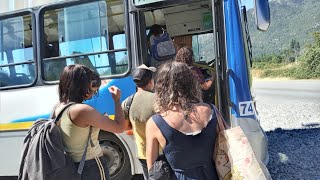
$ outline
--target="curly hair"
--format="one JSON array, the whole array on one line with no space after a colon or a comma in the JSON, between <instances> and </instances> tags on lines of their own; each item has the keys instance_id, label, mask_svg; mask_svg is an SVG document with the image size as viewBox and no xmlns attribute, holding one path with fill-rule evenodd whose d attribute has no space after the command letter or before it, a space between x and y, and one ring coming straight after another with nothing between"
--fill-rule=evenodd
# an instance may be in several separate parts
<instances>
[{"instance_id":1,"label":"curly hair","mask_svg":"<svg viewBox=\"0 0 320 180\"><path fill-rule=\"evenodd\" d=\"M77 64L73 64L75 65L70 65L65 67L60 77L59 88L59 98L60 102L65 102L63 103L72 102L80 103L85 100L85 97L87 93L91 93L91 87L90 89L91 83L93 87L100 87L101 83L101 80L99 74L91 69L85 66Z\"/></svg>"},{"instance_id":2,"label":"curly hair","mask_svg":"<svg viewBox=\"0 0 320 180\"><path fill-rule=\"evenodd\" d=\"M182 47L177 53L175 59L175 61L185 63L189 66L191 66L193 63L193 51L190 47L184 46L186 47Z\"/></svg>"},{"instance_id":3,"label":"curly hair","mask_svg":"<svg viewBox=\"0 0 320 180\"><path fill-rule=\"evenodd\" d=\"M192 73L192 72L185 63L175 62L167 62L161 66L157 76L157 82L155 86L156 99L155 108L156 112L160 113L171 109L175 105L179 105L183 111L190 112L192 111L192 104L195 103L202 102L202 94L199 83Z\"/></svg>"}]
</instances>

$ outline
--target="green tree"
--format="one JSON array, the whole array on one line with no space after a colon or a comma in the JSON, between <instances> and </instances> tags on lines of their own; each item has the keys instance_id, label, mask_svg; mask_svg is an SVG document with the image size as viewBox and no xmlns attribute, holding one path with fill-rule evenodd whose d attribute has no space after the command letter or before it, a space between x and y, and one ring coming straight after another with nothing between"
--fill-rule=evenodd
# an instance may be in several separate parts
<instances>
[{"instance_id":1,"label":"green tree","mask_svg":"<svg viewBox=\"0 0 320 180\"><path fill-rule=\"evenodd\" d=\"M300 53L300 44L297 40L293 39L292 39L290 44L290 48L291 50L294 54L294 59L297 60Z\"/></svg>"},{"instance_id":2,"label":"green tree","mask_svg":"<svg viewBox=\"0 0 320 180\"><path fill-rule=\"evenodd\" d=\"M312 34L313 36L314 42L313 44L306 47L305 52L301 58L302 63L301 70L302 71L303 71L307 78L320 78L320 32L316 32Z\"/></svg>"}]
</instances>

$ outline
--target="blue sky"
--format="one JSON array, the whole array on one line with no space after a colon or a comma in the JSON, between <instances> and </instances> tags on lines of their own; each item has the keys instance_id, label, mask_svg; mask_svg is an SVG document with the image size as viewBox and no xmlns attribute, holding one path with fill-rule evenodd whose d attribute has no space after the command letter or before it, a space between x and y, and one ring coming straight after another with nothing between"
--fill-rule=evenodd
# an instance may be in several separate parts
<instances>
[{"instance_id":1,"label":"blue sky","mask_svg":"<svg viewBox=\"0 0 320 180\"><path fill-rule=\"evenodd\" d=\"M255 0L242 0L242 5L245 5L247 9L253 8L253 1Z\"/></svg>"}]
</instances>

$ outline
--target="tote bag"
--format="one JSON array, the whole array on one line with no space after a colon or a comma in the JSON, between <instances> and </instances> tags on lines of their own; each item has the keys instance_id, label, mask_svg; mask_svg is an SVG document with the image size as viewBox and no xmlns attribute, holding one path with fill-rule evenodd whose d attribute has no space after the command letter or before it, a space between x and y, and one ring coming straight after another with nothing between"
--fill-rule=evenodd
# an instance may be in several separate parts
<instances>
[{"instance_id":1,"label":"tote bag","mask_svg":"<svg viewBox=\"0 0 320 180\"><path fill-rule=\"evenodd\" d=\"M228 180L226 179L243 180L267 180L271 179L270 173L266 167L261 161L257 159L249 142L247 137L239 126L232 128L229 127L217 109L214 107L217 117L217 134L214 153L214 160L219 179Z\"/></svg>"}]
</instances>

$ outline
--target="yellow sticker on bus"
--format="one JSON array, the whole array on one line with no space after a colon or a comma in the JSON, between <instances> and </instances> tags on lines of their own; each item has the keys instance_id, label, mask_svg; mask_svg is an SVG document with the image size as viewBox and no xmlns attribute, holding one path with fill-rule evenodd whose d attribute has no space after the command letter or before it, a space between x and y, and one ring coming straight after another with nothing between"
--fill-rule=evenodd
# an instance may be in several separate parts
<instances>
[{"instance_id":1,"label":"yellow sticker on bus","mask_svg":"<svg viewBox=\"0 0 320 180\"><path fill-rule=\"evenodd\" d=\"M34 121L29 121L27 122L18 122L12 123L0 124L0 132L3 131L8 131L23 130L27 130L33 125ZM109 115L109 118L112 120L114 120L114 115Z\"/></svg>"}]
</instances>

